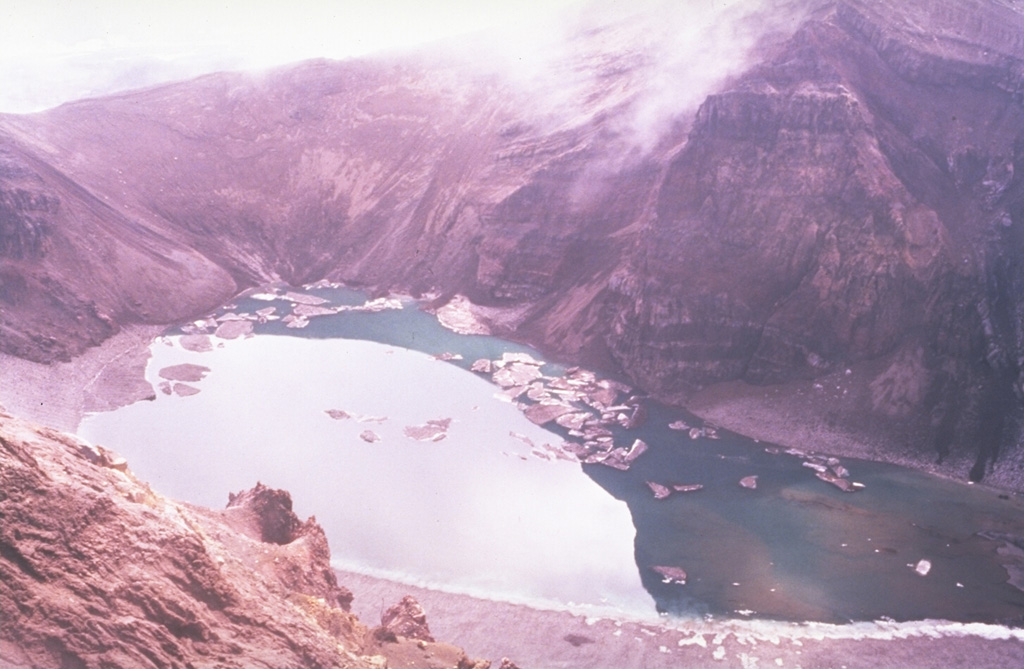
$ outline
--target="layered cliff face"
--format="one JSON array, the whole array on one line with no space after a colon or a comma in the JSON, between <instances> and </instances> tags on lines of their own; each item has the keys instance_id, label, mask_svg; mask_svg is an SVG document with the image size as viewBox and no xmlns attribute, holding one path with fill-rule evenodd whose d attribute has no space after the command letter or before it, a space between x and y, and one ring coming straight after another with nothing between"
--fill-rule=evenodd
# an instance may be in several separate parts
<instances>
[{"instance_id":1,"label":"layered cliff face","mask_svg":"<svg viewBox=\"0 0 1024 669\"><path fill-rule=\"evenodd\" d=\"M610 343L618 359L651 389L687 394L716 383L738 379L765 386L827 376L864 363L866 387L856 388L831 417L850 430L867 432L896 421L917 446L944 454L952 443L977 442L981 452L975 478L1007 439L1019 376L1019 236L1015 230L1020 188L1014 169L1024 122L1019 99L1020 49L1007 25L1021 26L1020 14L979 4L969 23L960 11L902 11L876 3L839 3L835 10L808 21L773 57L703 103L686 145L671 160L658 190L657 209L628 268L615 277Z\"/></svg>"},{"instance_id":2,"label":"layered cliff face","mask_svg":"<svg viewBox=\"0 0 1024 669\"><path fill-rule=\"evenodd\" d=\"M40 360L68 357L130 322L169 322L202 312L238 289L270 280L298 283L327 277L374 288L466 295L496 312L506 335L529 339L563 357L616 364L647 390L684 402L720 387L756 398L754 387L799 399L838 374L845 382L839 397L805 406L807 419L858 440L909 448L924 458L977 451L976 478L1000 449L1016 443L1012 420L1019 402L1024 345L1021 252L1024 43L1022 14L998 1L940 2L766 2L760 10L715 18L741 47L719 49L690 68L721 69L719 76L693 77L661 61L686 46L676 30L649 31L636 17L578 29L540 77L515 79L448 50L350 63L314 62L261 75L219 75L110 98L74 103L40 115L0 118L3 166L0 171L1 351Z\"/></svg>"},{"instance_id":3,"label":"layered cliff face","mask_svg":"<svg viewBox=\"0 0 1024 669\"><path fill-rule=\"evenodd\" d=\"M254 667L381 667L392 661L413 667L477 666L453 646L435 643L419 645L407 629L391 633L383 643L347 610L353 595L336 582L324 533L313 519L303 522L292 513L289 493L260 486L233 496L227 510L215 511L169 501L135 478L120 457L70 436L22 422L0 411L0 663L5 667L158 667L181 666Z\"/></svg>"}]
</instances>

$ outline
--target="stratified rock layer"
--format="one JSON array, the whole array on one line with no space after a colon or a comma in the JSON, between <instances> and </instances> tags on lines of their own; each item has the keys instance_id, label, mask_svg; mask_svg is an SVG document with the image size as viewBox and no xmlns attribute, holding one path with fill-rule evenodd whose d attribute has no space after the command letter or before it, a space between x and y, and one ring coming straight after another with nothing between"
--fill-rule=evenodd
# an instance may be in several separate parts
<instances>
[{"instance_id":1,"label":"stratified rock layer","mask_svg":"<svg viewBox=\"0 0 1024 669\"><path fill-rule=\"evenodd\" d=\"M1013 167L1020 161L1024 114L1019 103L1022 44L1005 30L1007 25L1024 26L1021 15L990 3L971 3L975 22L964 24L967 14L947 3L929 3L930 11L884 2L845 2L809 20L769 58L701 106L686 145L671 159L657 193L657 205L630 265L613 278L613 326L607 338L618 360L648 389L682 396L722 382L740 380L763 386L809 380L863 365L866 372L829 410L829 422L871 440L880 434L946 455L953 444L972 442L980 448L972 477L980 478L1003 444L1017 442L1007 431L1021 396L1021 258L1022 187ZM821 411L812 393L801 401L809 414Z\"/></svg>"}]
</instances>

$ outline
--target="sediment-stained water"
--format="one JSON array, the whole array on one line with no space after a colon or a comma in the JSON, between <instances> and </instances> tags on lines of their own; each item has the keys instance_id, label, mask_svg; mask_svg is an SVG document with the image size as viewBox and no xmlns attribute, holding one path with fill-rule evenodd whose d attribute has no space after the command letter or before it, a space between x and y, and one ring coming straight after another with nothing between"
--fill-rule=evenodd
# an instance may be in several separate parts
<instances>
[{"instance_id":1,"label":"sediment-stained water","mask_svg":"<svg viewBox=\"0 0 1024 669\"><path fill-rule=\"evenodd\" d=\"M314 513L326 529L337 561L349 568L510 600L604 607L631 615L723 616L835 622L884 619L1019 622L1024 611L1024 594L1008 582L1011 573L1019 577L1024 533L1024 506L1018 498L892 466L848 459L835 463L723 433L713 440L684 412L643 399L645 420L607 427L615 444L626 448L638 438L649 447L624 470L614 459L582 465L559 443L580 439L565 427L543 429L529 422L514 404L498 400L489 376L468 371L475 361L515 353L540 354L493 337L457 335L409 303L370 302L354 291L325 287L287 295L281 290L242 300L197 329L239 337L228 340L192 335L155 342L147 378L160 388L159 370L189 362L211 370L182 389L168 382L154 400L86 419L81 435L123 453L137 473L167 494L214 507L257 480L292 491L300 514ZM563 377L566 368L548 364L540 369L548 379ZM858 492L842 492L854 482L865 486ZM246 326L221 327L245 318ZM655 490L672 492L657 500Z\"/></svg>"}]
</instances>

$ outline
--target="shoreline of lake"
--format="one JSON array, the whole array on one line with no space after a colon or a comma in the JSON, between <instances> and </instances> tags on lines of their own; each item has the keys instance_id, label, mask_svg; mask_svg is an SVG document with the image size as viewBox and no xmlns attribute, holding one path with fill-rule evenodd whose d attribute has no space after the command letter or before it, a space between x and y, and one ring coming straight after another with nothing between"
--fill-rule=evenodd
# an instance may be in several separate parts
<instances>
[{"instance_id":1,"label":"shoreline of lake","mask_svg":"<svg viewBox=\"0 0 1024 669\"><path fill-rule=\"evenodd\" d=\"M156 392L145 378L145 369L150 356L150 347L167 328L155 325L134 325L124 327L120 332L69 361L47 364L35 362L0 353L0 405L14 415L62 431L74 433L87 413L99 411L110 411L148 398Z\"/></svg>"},{"instance_id":2,"label":"shoreline of lake","mask_svg":"<svg viewBox=\"0 0 1024 669\"><path fill-rule=\"evenodd\" d=\"M969 482L968 476L975 463L974 458L961 453L952 453L939 464L937 453L896 447L878 435L853 433L815 418L820 412L807 411L808 403L816 401L814 397L802 387L771 394L764 388L737 381L732 381L708 388L695 394L685 402L685 409L706 421L755 440L842 458L854 458L898 466L926 473L964 485L977 485L991 489L1019 494L1024 493L1024 449L1019 449L1001 455L994 470L978 483ZM670 398L663 399L674 406L684 406Z\"/></svg>"},{"instance_id":3,"label":"shoreline of lake","mask_svg":"<svg viewBox=\"0 0 1024 669\"><path fill-rule=\"evenodd\" d=\"M680 666L705 667L844 667L848 669L921 666L926 657L928 666L971 666L975 669L1001 668L1017 664L1024 649L1024 630L989 624L950 623L945 621L867 622L839 625L728 619L640 621L626 617L591 617L570 611L538 608L433 589L335 568L339 581L356 595L351 609L368 625L376 624L381 612L405 595L412 595L423 605L432 634L464 648L471 656L491 659L496 665L502 656L531 669L614 666L618 669L673 669Z\"/></svg>"},{"instance_id":4,"label":"shoreline of lake","mask_svg":"<svg viewBox=\"0 0 1024 669\"><path fill-rule=\"evenodd\" d=\"M472 644L459 639L478 640L481 646L502 639L503 632L490 620L483 624L485 615L501 622L500 629L512 624L515 631L508 636L518 644L512 649L530 649L538 659L552 657L549 647L561 649L552 656L572 658L585 664L591 659L615 652L626 661L616 666L659 666L659 658L668 661L663 666L673 666L682 656L695 663L742 666L745 658L759 656L743 642L729 636L741 620L715 620L707 623L703 647L696 639L685 646L667 647L663 641L683 639L678 629L657 631L652 636L639 629L654 629L648 624L628 621L623 617L588 623L586 618L563 611L552 611L423 588L372 577L358 575L356 595L372 581L376 592L408 591L430 593L428 602L448 602L442 615L434 613L435 629L440 638L450 628L457 634L442 637L472 648ZM908 664L922 652L930 658L971 656L973 666L1007 666L1006 657L1019 657L1021 637L1013 630L995 625L950 624L950 629L962 631L966 636L934 638L927 623L906 623L893 626L858 623L850 626L826 626L839 632L837 638L802 640L801 645L793 644L788 653L764 654L763 660L770 663L781 657L787 667L792 662L808 662L812 657L823 663L828 659L842 658L846 666L878 666L884 652L886 658L905 657ZM69 377L53 373L42 376L43 384L35 389L35 397L45 397L47 389L60 391L53 397L76 397L67 387L68 382L81 384L80 394L98 375L138 368L125 364L131 359L137 367L140 342L145 341L144 352L155 338L146 331L133 331L104 343L91 359L62 363L61 372L74 371ZM604 642L572 644L561 637L548 638L557 630L566 630L565 635L586 636L586 630L604 630ZM6 399L17 386L10 382L12 375L4 373L1 379ZM879 635L892 634L893 638L863 638L865 625ZM91 403L103 400L124 401L125 393L93 398ZM720 645L726 647L724 663L716 661L713 654ZM620 628L637 633L632 637L614 634ZM147 399L148 394L135 387L136 400ZM978 634L1010 635L996 641ZM574 666L541 662L527 666ZM721 644L712 643L718 635L723 635ZM793 624L808 634L806 625ZM662 652L661 647L668 648L672 653ZM97 366L96 359L106 361ZM525 663L530 655L519 659ZM77 407L80 417L83 406ZM372 615L365 621L372 623ZM695 632L687 638L695 639Z\"/></svg>"},{"instance_id":5,"label":"shoreline of lake","mask_svg":"<svg viewBox=\"0 0 1024 669\"><path fill-rule=\"evenodd\" d=\"M1009 599L985 599L1008 589L993 542L1011 542L1022 533L1017 520L1007 516L1020 502L885 465L847 462L768 447L722 432L721 439L683 412L632 395L629 387L586 370L539 362L540 353L498 338L454 335L418 309L367 302L360 293L331 286L299 294L278 288L242 299L154 344L147 378L162 389L155 402L135 405L122 417L97 415L82 434L124 453L136 471L172 495L215 506L227 492L263 476L274 486L295 490L311 504L334 498L336 510L323 518L343 540L339 557L348 563L515 601L520 597L596 603L603 594L619 609L634 611L634 599L610 580L586 587L587 574L632 574L655 599L656 610L681 615L749 616L796 621L909 620L940 616L955 620L1010 620L1019 617L1020 592L1005 593ZM586 476L628 507L633 519L626 536L615 522L626 507L602 511L609 498L591 501L577 479L547 482L552 453L583 462ZM445 558L410 551L425 527L439 522L462 547L483 544L504 547L491 558L466 560L478 551L462 548ZM550 529L559 540L585 532L607 549L599 565L568 542L559 560L535 562L546 549L534 544L538 528ZM454 415L464 435L440 449L395 447L436 423ZM551 417L541 410L562 409L569 402L592 418L521 439ZM480 506L486 514L422 517L420 506L402 507L412 494L454 512ZM167 379L203 377L209 364L219 382L198 381L199 400L183 400ZM701 492L659 501L650 482L701 483ZM257 338L219 336L221 324L242 322L261 317ZM853 490L866 484L869 492L849 497L817 479L828 464ZM305 446L288 467L256 468L297 439ZM896 599L857 580L873 574L914 594ZM535 532L512 541L492 534L499 526L511 531L529 518ZM478 423L497 391L504 403L503 418ZM317 308L297 332L288 316L314 302ZM530 559L508 576L492 562L511 559L511 554ZM393 420L367 431L358 417L387 415ZM924 579L909 567L927 562L937 567ZM550 491L567 486L583 496L552 498ZM683 574L684 587L662 578L666 569ZM133 444L139 431L153 434L145 450ZM941 541L919 528L934 526L950 537ZM369 529L379 517L392 518L388 528ZM589 440L548 447L546 439ZM327 476L335 487L329 493L317 479ZM224 449L195 450L212 440ZM474 446L486 442L496 461ZM744 481L762 473L757 490ZM200 472L187 464L197 459L206 463ZM647 453L632 466L630 452ZM366 509L354 517L345 507ZM631 545L629 560L618 554Z\"/></svg>"}]
</instances>

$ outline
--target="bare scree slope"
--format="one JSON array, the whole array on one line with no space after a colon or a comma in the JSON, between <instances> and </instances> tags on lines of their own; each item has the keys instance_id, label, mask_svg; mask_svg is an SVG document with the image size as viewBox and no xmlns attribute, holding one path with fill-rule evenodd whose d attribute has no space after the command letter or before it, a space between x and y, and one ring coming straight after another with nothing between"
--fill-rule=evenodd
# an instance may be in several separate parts
<instances>
[{"instance_id":1,"label":"bare scree slope","mask_svg":"<svg viewBox=\"0 0 1024 669\"><path fill-rule=\"evenodd\" d=\"M131 323L168 323L201 313L245 287L274 279L297 283L326 277L381 290L435 291L499 308L501 327L564 357L618 366L649 392L690 403L719 421L745 427L736 415L791 408L790 425L926 460L969 455L977 480L1001 451L1015 445L1024 356L1024 169L1024 16L1006 3L989 0L914 2L846 0L838 2L776 2L723 19L746 40L742 60L695 96L694 79L661 64L674 47L670 30L654 45L640 15L581 27L538 78L510 77L446 49L354 62L312 62L262 75L221 74L0 121L0 351L39 361L67 359Z\"/></svg>"}]
</instances>

